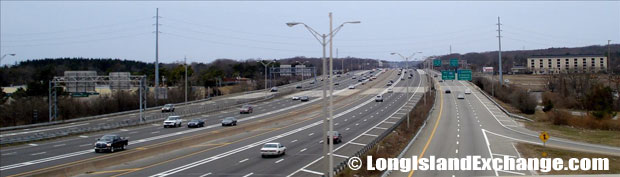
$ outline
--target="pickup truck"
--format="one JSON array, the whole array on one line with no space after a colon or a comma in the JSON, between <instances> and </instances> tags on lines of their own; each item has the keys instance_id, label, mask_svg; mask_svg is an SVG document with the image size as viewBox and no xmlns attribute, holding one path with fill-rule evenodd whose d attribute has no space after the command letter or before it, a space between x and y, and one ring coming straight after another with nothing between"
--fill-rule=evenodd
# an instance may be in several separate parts
<instances>
[{"instance_id":1,"label":"pickup truck","mask_svg":"<svg viewBox=\"0 0 620 177\"><path fill-rule=\"evenodd\" d=\"M169 116L164 122L163 124L164 128L173 127L181 127L182 125L182 121L183 121L180 116Z\"/></svg>"},{"instance_id":2,"label":"pickup truck","mask_svg":"<svg viewBox=\"0 0 620 177\"><path fill-rule=\"evenodd\" d=\"M113 152L116 150L124 150L128 144L128 139L121 137L118 135L111 134L107 134L98 139L94 145L95 154L96 153L97 153L105 151Z\"/></svg>"}]
</instances>

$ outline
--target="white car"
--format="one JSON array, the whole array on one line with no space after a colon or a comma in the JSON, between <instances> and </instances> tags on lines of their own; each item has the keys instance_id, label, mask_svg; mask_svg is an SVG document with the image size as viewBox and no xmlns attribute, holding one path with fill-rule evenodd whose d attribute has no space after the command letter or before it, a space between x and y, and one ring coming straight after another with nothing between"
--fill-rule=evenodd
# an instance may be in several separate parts
<instances>
[{"instance_id":1,"label":"white car","mask_svg":"<svg viewBox=\"0 0 620 177\"><path fill-rule=\"evenodd\" d=\"M392 88L388 88L387 93L393 93L393 89Z\"/></svg>"},{"instance_id":2,"label":"white car","mask_svg":"<svg viewBox=\"0 0 620 177\"><path fill-rule=\"evenodd\" d=\"M169 116L164 122L163 124L164 128L173 127L181 127L183 121L180 116Z\"/></svg>"},{"instance_id":3,"label":"white car","mask_svg":"<svg viewBox=\"0 0 620 177\"><path fill-rule=\"evenodd\" d=\"M457 99L465 99L465 98L464 94L459 93L457 96Z\"/></svg>"},{"instance_id":4,"label":"white car","mask_svg":"<svg viewBox=\"0 0 620 177\"><path fill-rule=\"evenodd\" d=\"M260 151L262 157L271 156L276 156L285 155L286 149L286 147L280 143L275 142L273 143L267 143L264 145L263 146Z\"/></svg>"},{"instance_id":5,"label":"white car","mask_svg":"<svg viewBox=\"0 0 620 177\"><path fill-rule=\"evenodd\" d=\"M375 102L383 102L383 97L381 95L377 95L375 99Z\"/></svg>"},{"instance_id":6,"label":"white car","mask_svg":"<svg viewBox=\"0 0 620 177\"><path fill-rule=\"evenodd\" d=\"M471 94L471 92L472 94L471 89L467 88L469 89L466 89L464 93L467 94Z\"/></svg>"},{"instance_id":7,"label":"white car","mask_svg":"<svg viewBox=\"0 0 620 177\"><path fill-rule=\"evenodd\" d=\"M355 89L355 86L353 85L351 85L347 88L351 89Z\"/></svg>"},{"instance_id":8,"label":"white car","mask_svg":"<svg viewBox=\"0 0 620 177\"><path fill-rule=\"evenodd\" d=\"M292 100L299 100L300 98L300 96L294 96L293 95Z\"/></svg>"}]
</instances>

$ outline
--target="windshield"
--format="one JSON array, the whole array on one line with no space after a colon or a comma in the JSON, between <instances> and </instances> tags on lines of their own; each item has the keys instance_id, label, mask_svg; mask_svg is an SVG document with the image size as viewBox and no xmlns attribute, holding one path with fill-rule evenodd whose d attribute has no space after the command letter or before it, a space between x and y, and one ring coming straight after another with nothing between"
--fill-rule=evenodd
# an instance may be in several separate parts
<instances>
[{"instance_id":1,"label":"windshield","mask_svg":"<svg viewBox=\"0 0 620 177\"><path fill-rule=\"evenodd\" d=\"M115 136L110 135L106 135L101 138L99 139L102 141L112 141L114 137Z\"/></svg>"},{"instance_id":2,"label":"windshield","mask_svg":"<svg viewBox=\"0 0 620 177\"><path fill-rule=\"evenodd\" d=\"M194 119L189 122L199 122L201 120L197 119Z\"/></svg>"},{"instance_id":3,"label":"windshield","mask_svg":"<svg viewBox=\"0 0 620 177\"><path fill-rule=\"evenodd\" d=\"M166 120L177 120L179 118L177 117L170 117Z\"/></svg>"},{"instance_id":4,"label":"windshield","mask_svg":"<svg viewBox=\"0 0 620 177\"><path fill-rule=\"evenodd\" d=\"M163 106L166 107L168 108L173 106L171 104L167 104Z\"/></svg>"},{"instance_id":5,"label":"windshield","mask_svg":"<svg viewBox=\"0 0 620 177\"><path fill-rule=\"evenodd\" d=\"M222 121L232 121L235 119L230 117L228 118L226 118Z\"/></svg>"},{"instance_id":6,"label":"windshield","mask_svg":"<svg viewBox=\"0 0 620 177\"><path fill-rule=\"evenodd\" d=\"M266 144L262 147L267 148L277 148L277 144Z\"/></svg>"},{"instance_id":7,"label":"windshield","mask_svg":"<svg viewBox=\"0 0 620 177\"><path fill-rule=\"evenodd\" d=\"M241 108L250 108L251 106L246 105Z\"/></svg>"}]
</instances>

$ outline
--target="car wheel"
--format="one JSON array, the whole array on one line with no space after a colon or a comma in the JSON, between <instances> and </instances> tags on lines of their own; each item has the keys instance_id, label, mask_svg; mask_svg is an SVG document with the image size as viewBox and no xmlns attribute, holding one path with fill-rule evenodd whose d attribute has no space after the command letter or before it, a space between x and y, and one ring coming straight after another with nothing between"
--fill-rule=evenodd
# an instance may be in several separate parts
<instances>
[{"instance_id":1,"label":"car wheel","mask_svg":"<svg viewBox=\"0 0 620 177\"><path fill-rule=\"evenodd\" d=\"M99 149L95 149L95 153L99 153L101 151Z\"/></svg>"},{"instance_id":2,"label":"car wheel","mask_svg":"<svg viewBox=\"0 0 620 177\"><path fill-rule=\"evenodd\" d=\"M261 155L262 159L263 158L267 157L265 155Z\"/></svg>"},{"instance_id":3,"label":"car wheel","mask_svg":"<svg viewBox=\"0 0 620 177\"><path fill-rule=\"evenodd\" d=\"M110 148L110 153L113 153L115 148L113 147Z\"/></svg>"},{"instance_id":4,"label":"car wheel","mask_svg":"<svg viewBox=\"0 0 620 177\"><path fill-rule=\"evenodd\" d=\"M125 150L126 149L126 145L122 145L121 148L121 150Z\"/></svg>"},{"instance_id":5,"label":"car wheel","mask_svg":"<svg viewBox=\"0 0 620 177\"><path fill-rule=\"evenodd\" d=\"M282 155L285 155L286 154L286 150L285 149L282 153Z\"/></svg>"}]
</instances>

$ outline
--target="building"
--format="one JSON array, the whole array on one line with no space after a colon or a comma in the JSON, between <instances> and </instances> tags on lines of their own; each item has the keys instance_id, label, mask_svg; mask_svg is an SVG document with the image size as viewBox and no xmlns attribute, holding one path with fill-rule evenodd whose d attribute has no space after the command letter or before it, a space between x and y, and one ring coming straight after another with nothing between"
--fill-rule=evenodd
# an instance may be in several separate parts
<instances>
[{"instance_id":1,"label":"building","mask_svg":"<svg viewBox=\"0 0 620 177\"><path fill-rule=\"evenodd\" d=\"M511 69L511 73L514 74L523 74L527 73L528 69L527 71L527 67L523 66L513 66Z\"/></svg>"},{"instance_id":2,"label":"building","mask_svg":"<svg viewBox=\"0 0 620 177\"><path fill-rule=\"evenodd\" d=\"M534 74L548 74L571 73L591 73L606 72L608 67L607 64L608 62L606 57L602 55L564 55L562 56L532 56L527 59L527 66L528 70Z\"/></svg>"}]
</instances>

